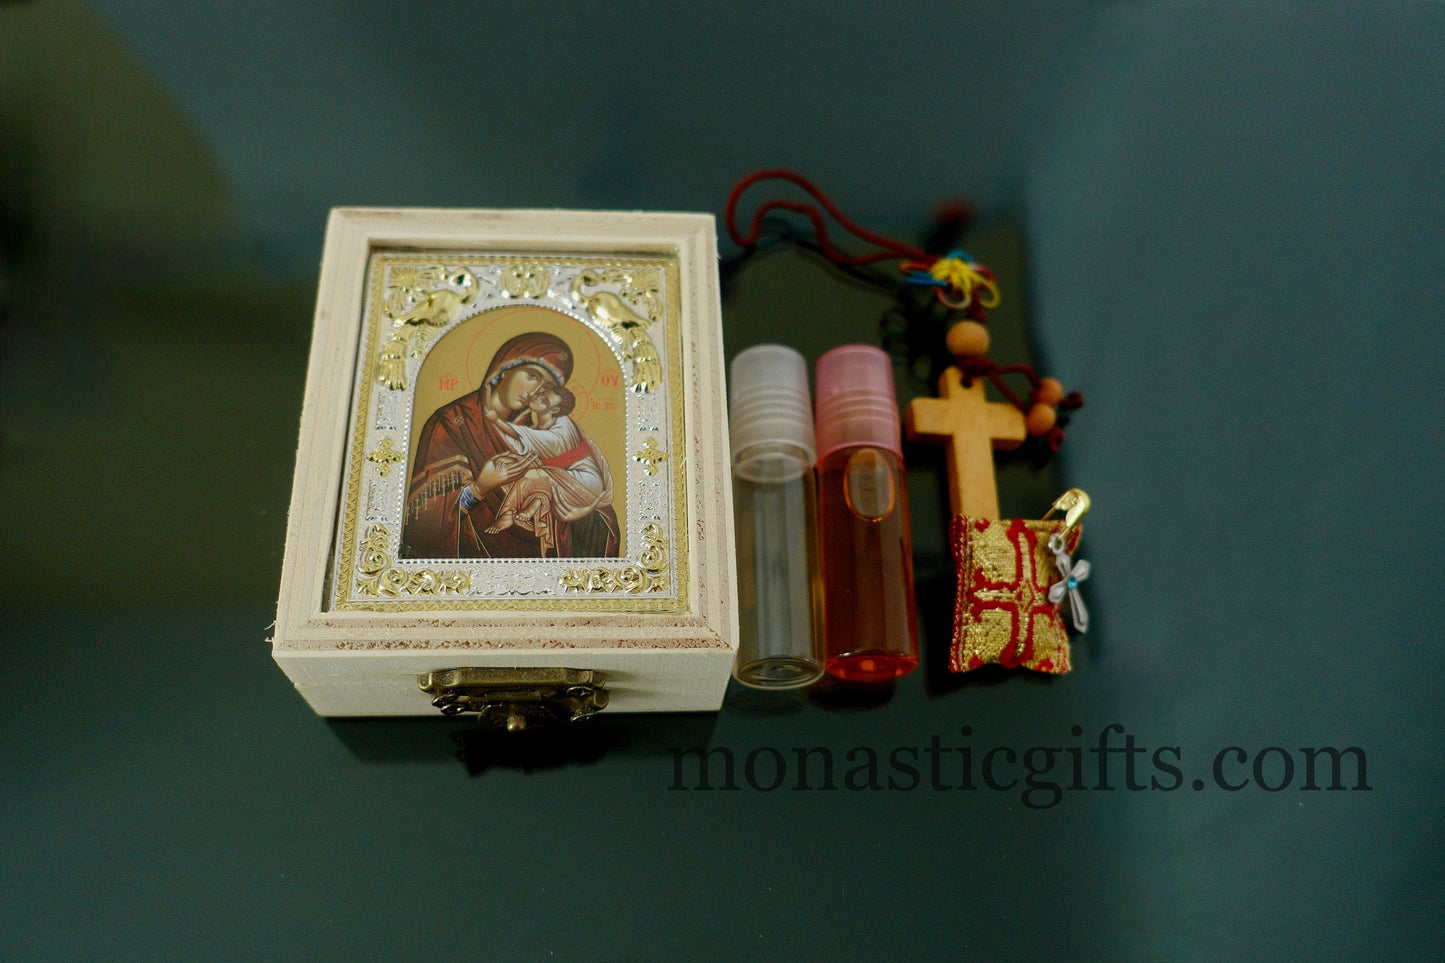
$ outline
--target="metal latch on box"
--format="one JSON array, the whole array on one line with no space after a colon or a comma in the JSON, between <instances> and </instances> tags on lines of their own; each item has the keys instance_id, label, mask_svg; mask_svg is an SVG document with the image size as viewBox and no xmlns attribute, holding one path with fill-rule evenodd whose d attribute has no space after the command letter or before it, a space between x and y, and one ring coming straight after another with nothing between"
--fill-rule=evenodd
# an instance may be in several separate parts
<instances>
[{"instance_id":1,"label":"metal latch on box","mask_svg":"<svg viewBox=\"0 0 1445 963\"><path fill-rule=\"evenodd\" d=\"M448 716L470 711L479 713L479 721L512 731L573 721L587 717L606 707L609 701L605 674L595 670L560 668L490 668L464 667L424 673L417 678L419 687L433 697L432 704Z\"/></svg>"}]
</instances>

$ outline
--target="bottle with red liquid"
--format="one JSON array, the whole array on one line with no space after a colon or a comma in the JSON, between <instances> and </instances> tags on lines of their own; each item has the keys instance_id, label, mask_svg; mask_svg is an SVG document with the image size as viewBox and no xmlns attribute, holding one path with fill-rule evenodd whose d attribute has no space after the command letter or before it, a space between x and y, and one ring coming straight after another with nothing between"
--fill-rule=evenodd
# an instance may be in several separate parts
<instances>
[{"instance_id":1,"label":"bottle with red liquid","mask_svg":"<svg viewBox=\"0 0 1445 963\"><path fill-rule=\"evenodd\" d=\"M912 546L899 417L894 391L890 357L880 349L865 345L846 345L825 353L816 364L816 437L819 454L819 548L823 593L824 662L827 673L849 681L882 682L906 675L918 666L918 650L911 553Z\"/></svg>"}]
</instances>

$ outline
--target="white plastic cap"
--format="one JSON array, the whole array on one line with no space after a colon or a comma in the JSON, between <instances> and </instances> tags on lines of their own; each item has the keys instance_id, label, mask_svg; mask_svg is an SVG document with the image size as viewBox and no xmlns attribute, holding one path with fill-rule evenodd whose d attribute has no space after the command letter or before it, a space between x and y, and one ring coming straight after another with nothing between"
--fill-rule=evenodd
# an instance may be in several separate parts
<instances>
[{"instance_id":1,"label":"white plastic cap","mask_svg":"<svg viewBox=\"0 0 1445 963\"><path fill-rule=\"evenodd\" d=\"M758 444L778 443L796 446L805 452L810 464L816 460L814 421L808 381L808 366L798 352L783 345L765 344L748 348L736 355L730 366L729 395L731 451L734 459L742 452Z\"/></svg>"}]
</instances>

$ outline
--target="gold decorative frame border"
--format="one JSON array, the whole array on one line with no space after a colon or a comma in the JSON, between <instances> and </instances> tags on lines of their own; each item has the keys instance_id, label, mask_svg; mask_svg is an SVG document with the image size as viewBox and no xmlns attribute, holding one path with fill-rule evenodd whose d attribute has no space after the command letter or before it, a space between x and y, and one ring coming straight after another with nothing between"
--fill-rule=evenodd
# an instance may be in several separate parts
<instances>
[{"instance_id":1,"label":"gold decorative frame border","mask_svg":"<svg viewBox=\"0 0 1445 963\"><path fill-rule=\"evenodd\" d=\"M556 266L579 269L568 293L586 309L597 312L598 284L629 270L658 270L665 283L660 317L650 328L662 327L665 358L660 370L673 372L667 403L668 452L685 452L687 443L680 271L677 257L647 253L599 255L561 250L544 252L470 251L446 245L429 251L373 249L366 266L366 284L355 385L351 403L349 458L342 494L335 553L331 560L327 604L331 610L387 612L553 610L643 613L685 611L688 589L689 561L687 472L673 460L671 503L672 540L653 522L643 526L641 550L635 558L625 554L616 563L563 570L558 579L559 595L546 598L468 598L461 595L472 582L463 560L440 567L397 566L389 561L380 575L372 568L379 544L374 530L362 538L360 504L362 474L373 459L365 449L373 393L392 389L382 381L388 357L385 271L377 268L377 255L386 255L390 264L428 265L478 263L503 267L502 285L517 302L558 309L552 304L537 300L547 287L537 287L536 270ZM637 343L624 338L623 353L633 364L634 375L627 394L650 388L642 360L633 356ZM431 346L452 326L484 312L473 310L453 313L424 339ZM372 598L356 598L358 583L377 587ZM403 385L412 421L415 385ZM654 595L671 574L672 591L661 597ZM394 426L405 438L410 436L410 424ZM404 460L411 455L409 446L403 445ZM518 559L515 564L530 564L537 560Z\"/></svg>"}]
</instances>

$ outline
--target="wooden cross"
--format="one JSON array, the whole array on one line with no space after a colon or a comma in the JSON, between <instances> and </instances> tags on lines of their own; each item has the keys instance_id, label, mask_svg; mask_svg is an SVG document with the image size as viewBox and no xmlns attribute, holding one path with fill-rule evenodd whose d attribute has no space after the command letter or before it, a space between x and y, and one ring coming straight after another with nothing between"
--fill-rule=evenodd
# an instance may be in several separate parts
<instances>
[{"instance_id":1,"label":"wooden cross","mask_svg":"<svg viewBox=\"0 0 1445 963\"><path fill-rule=\"evenodd\" d=\"M987 402L981 377L965 388L959 368L949 367L939 379L939 398L915 398L907 408L905 422L910 440L940 442L947 444L950 502L952 513L997 520L999 511L992 450L1017 448L1026 438L1025 417L1011 404Z\"/></svg>"}]
</instances>

